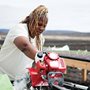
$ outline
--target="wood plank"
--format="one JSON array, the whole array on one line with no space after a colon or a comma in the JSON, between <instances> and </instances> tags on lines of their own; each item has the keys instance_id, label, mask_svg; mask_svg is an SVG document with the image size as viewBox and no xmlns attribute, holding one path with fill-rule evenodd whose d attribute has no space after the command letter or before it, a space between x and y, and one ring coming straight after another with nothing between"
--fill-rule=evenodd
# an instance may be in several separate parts
<instances>
[{"instance_id":1,"label":"wood plank","mask_svg":"<svg viewBox=\"0 0 90 90\"><path fill-rule=\"evenodd\" d=\"M73 59L64 58L66 65L68 66L80 68L82 69L82 80L85 81L87 80L87 70L90 70L90 62L87 62Z\"/></svg>"},{"instance_id":2,"label":"wood plank","mask_svg":"<svg viewBox=\"0 0 90 90\"><path fill-rule=\"evenodd\" d=\"M84 69L82 71L82 77L83 81L86 81L87 79L87 71L88 70Z\"/></svg>"},{"instance_id":3,"label":"wood plank","mask_svg":"<svg viewBox=\"0 0 90 90\"><path fill-rule=\"evenodd\" d=\"M90 70L90 62L87 62L78 60L65 58L64 59L67 66L76 67L83 69Z\"/></svg>"}]
</instances>

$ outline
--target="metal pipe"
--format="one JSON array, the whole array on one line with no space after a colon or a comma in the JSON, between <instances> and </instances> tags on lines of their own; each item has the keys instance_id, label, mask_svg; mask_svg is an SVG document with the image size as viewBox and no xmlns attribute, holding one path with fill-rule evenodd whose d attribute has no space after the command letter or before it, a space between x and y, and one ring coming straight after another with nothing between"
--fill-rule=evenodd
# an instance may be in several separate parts
<instances>
[{"instance_id":1,"label":"metal pipe","mask_svg":"<svg viewBox=\"0 0 90 90\"><path fill-rule=\"evenodd\" d=\"M88 90L88 87L86 86L81 85L69 82L66 82L65 80L64 85L67 86L72 87L73 89L73 87L78 89L87 90Z\"/></svg>"},{"instance_id":2,"label":"metal pipe","mask_svg":"<svg viewBox=\"0 0 90 90\"><path fill-rule=\"evenodd\" d=\"M56 85L52 84L52 86L60 90L70 90L72 89L67 89L67 88Z\"/></svg>"}]
</instances>

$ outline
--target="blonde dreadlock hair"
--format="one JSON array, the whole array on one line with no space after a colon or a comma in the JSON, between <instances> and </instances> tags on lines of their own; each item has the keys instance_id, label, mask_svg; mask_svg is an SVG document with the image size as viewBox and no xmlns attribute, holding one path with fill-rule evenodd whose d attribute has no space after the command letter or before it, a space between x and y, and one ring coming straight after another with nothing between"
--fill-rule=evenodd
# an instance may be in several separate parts
<instances>
[{"instance_id":1,"label":"blonde dreadlock hair","mask_svg":"<svg viewBox=\"0 0 90 90\"><path fill-rule=\"evenodd\" d=\"M32 36L33 32L37 33L36 28L37 26L38 28L38 21L39 23L41 16L43 19L43 24L47 24L48 20L47 15L48 11L46 7L43 5L38 6L35 10L31 11L33 12L28 16L26 17L24 21L21 22L23 23L27 23L29 32ZM38 50L41 50L42 48L41 44L40 35L36 36L36 45Z\"/></svg>"}]
</instances>

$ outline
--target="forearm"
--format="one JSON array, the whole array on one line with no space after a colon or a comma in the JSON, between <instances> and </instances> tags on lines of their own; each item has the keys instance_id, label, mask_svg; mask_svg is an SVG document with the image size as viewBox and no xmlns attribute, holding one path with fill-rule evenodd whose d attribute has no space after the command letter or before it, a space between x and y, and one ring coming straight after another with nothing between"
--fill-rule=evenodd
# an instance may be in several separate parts
<instances>
[{"instance_id":1,"label":"forearm","mask_svg":"<svg viewBox=\"0 0 90 90\"><path fill-rule=\"evenodd\" d=\"M33 47L33 46L27 38L22 36L17 37L14 41L14 43L18 49L20 49L25 55L34 60L35 58L36 52L37 54L37 49Z\"/></svg>"},{"instance_id":2,"label":"forearm","mask_svg":"<svg viewBox=\"0 0 90 90\"><path fill-rule=\"evenodd\" d=\"M37 52L37 49L36 49L30 44L28 45L23 46L21 50L25 55L34 60L35 60L35 56Z\"/></svg>"}]
</instances>

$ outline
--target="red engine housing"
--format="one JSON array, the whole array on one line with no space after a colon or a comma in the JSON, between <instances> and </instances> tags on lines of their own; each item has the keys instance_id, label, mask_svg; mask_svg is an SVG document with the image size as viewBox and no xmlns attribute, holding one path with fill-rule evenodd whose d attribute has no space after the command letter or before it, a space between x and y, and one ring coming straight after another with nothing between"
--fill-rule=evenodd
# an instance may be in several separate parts
<instances>
[{"instance_id":1,"label":"red engine housing","mask_svg":"<svg viewBox=\"0 0 90 90\"><path fill-rule=\"evenodd\" d=\"M45 61L48 66L48 71L59 71L63 73L66 71L66 65L63 58L60 57L59 56L58 54L55 53L53 53L53 55L52 55L52 53L48 53L48 56L45 57ZM53 57L52 57L53 56Z\"/></svg>"},{"instance_id":2,"label":"red engine housing","mask_svg":"<svg viewBox=\"0 0 90 90\"><path fill-rule=\"evenodd\" d=\"M48 86L47 75L48 73L53 71L56 72L60 72L64 73L66 70L66 65L63 58L59 57L60 56L56 53L54 53L50 52L52 53L47 53L44 58L44 61L43 62L37 61L39 62L35 63L35 67L29 68L27 69L29 70L31 83L33 87L40 86ZM44 76L46 77L46 80L41 77Z\"/></svg>"}]
</instances>

